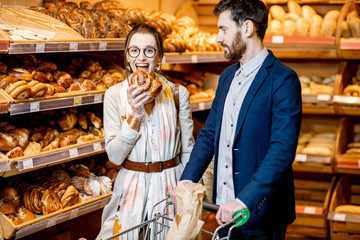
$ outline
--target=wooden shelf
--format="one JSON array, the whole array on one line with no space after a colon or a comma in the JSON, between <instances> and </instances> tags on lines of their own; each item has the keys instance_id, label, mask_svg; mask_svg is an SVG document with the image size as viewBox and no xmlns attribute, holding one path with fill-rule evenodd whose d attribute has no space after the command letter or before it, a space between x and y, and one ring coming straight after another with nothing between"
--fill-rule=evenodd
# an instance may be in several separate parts
<instances>
[{"instance_id":1,"label":"wooden shelf","mask_svg":"<svg viewBox=\"0 0 360 240\"><path fill-rule=\"evenodd\" d=\"M72 145L71 146L57 149L31 156L25 156L9 160L10 162L10 169L6 171L6 165L4 162L4 171L2 173L2 177L7 177L35 170L52 165L74 160L85 157L105 152L105 141L103 140L82 144Z\"/></svg>"},{"instance_id":2,"label":"wooden shelf","mask_svg":"<svg viewBox=\"0 0 360 240\"><path fill-rule=\"evenodd\" d=\"M61 223L83 215L103 208L111 199L112 193L108 193L103 195L86 200L83 202L64 209L58 211L47 215L39 215L36 219L23 223L19 225L14 225L9 218L7 218L4 214L0 212L0 218L1 226L3 230L3 237L7 239L12 237L16 237L16 239L23 237Z\"/></svg>"}]
</instances>

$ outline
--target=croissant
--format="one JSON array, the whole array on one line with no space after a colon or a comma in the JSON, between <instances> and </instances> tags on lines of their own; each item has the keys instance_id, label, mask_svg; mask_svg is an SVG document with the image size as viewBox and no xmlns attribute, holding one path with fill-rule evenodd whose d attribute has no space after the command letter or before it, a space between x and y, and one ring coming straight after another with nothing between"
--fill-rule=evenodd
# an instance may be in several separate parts
<instances>
[{"instance_id":1,"label":"croissant","mask_svg":"<svg viewBox=\"0 0 360 240\"><path fill-rule=\"evenodd\" d=\"M159 80L155 79L147 72L142 70L137 70L139 71L134 72L130 80L129 84L132 85L137 85L138 87L142 87L144 92L149 92L154 98L158 96L160 93L162 89L162 84Z\"/></svg>"},{"instance_id":2,"label":"croissant","mask_svg":"<svg viewBox=\"0 0 360 240\"><path fill-rule=\"evenodd\" d=\"M45 215L49 214L56 211L63 209L60 198L58 196L54 191L46 189L44 192L41 199L42 207L42 213Z\"/></svg>"}]
</instances>

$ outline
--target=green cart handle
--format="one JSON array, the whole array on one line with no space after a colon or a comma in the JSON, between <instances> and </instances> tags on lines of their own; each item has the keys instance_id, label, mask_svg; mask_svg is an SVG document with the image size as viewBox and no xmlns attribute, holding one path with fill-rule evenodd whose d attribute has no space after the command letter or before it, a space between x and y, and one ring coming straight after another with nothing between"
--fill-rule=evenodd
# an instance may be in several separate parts
<instances>
[{"instance_id":1,"label":"green cart handle","mask_svg":"<svg viewBox=\"0 0 360 240\"><path fill-rule=\"evenodd\" d=\"M173 202L169 201L165 201L167 202L164 204L169 205L173 205ZM168 193L167 196L166 200L168 200L170 197L170 193Z\"/></svg>"},{"instance_id":2,"label":"green cart handle","mask_svg":"<svg viewBox=\"0 0 360 240\"><path fill-rule=\"evenodd\" d=\"M245 224L246 223L250 216L250 211L248 209L245 209L241 210L234 215L234 220L236 224L235 227L239 227Z\"/></svg>"}]
</instances>

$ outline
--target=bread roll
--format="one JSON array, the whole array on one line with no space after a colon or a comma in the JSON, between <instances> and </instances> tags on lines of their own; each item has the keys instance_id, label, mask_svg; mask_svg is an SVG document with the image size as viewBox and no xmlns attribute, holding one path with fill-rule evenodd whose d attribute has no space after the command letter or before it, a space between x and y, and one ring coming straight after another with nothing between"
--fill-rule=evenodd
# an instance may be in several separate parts
<instances>
[{"instance_id":1,"label":"bread roll","mask_svg":"<svg viewBox=\"0 0 360 240\"><path fill-rule=\"evenodd\" d=\"M331 10L327 12L324 17L324 21L329 20L333 20L337 21L340 14L341 13L337 10Z\"/></svg>"},{"instance_id":2,"label":"bread roll","mask_svg":"<svg viewBox=\"0 0 360 240\"><path fill-rule=\"evenodd\" d=\"M348 87L347 85L343 91L343 94L347 96L352 96L359 97L360 95L360 86L358 85L348 85Z\"/></svg>"},{"instance_id":3,"label":"bread roll","mask_svg":"<svg viewBox=\"0 0 360 240\"><path fill-rule=\"evenodd\" d=\"M70 185L66 190L62 196L60 200L63 207L64 208L77 204L80 202L79 193L74 186Z\"/></svg>"},{"instance_id":4,"label":"bread roll","mask_svg":"<svg viewBox=\"0 0 360 240\"><path fill-rule=\"evenodd\" d=\"M63 208L61 202L60 198L58 196L54 191L48 189L46 190L45 190L41 199L42 207L42 213L45 215L52 213L62 209Z\"/></svg>"},{"instance_id":5,"label":"bread roll","mask_svg":"<svg viewBox=\"0 0 360 240\"><path fill-rule=\"evenodd\" d=\"M303 19L308 19L306 20L312 19L313 15L317 14L316 13L316 12L311 6L307 5L303 5L301 11L302 9L301 14L301 15Z\"/></svg>"},{"instance_id":6,"label":"bread roll","mask_svg":"<svg viewBox=\"0 0 360 240\"><path fill-rule=\"evenodd\" d=\"M298 19L298 21L296 23L296 32L298 36L307 36L309 35L310 25L309 21L306 19L312 19L312 17L310 18L302 18Z\"/></svg>"},{"instance_id":7,"label":"bread roll","mask_svg":"<svg viewBox=\"0 0 360 240\"><path fill-rule=\"evenodd\" d=\"M36 142L30 142L27 146L25 150L24 151L24 155L27 156L28 156L40 153L42 151L42 147L41 144L40 144Z\"/></svg>"},{"instance_id":8,"label":"bread roll","mask_svg":"<svg viewBox=\"0 0 360 240\"><path fill-rule=\"evenodd\" d=\"M18 142L15 137L14 137L7 133L1 132L0 133L0 151L8 151L18 146L19 143Z\"/></svg>"},{"instance_id":9,"label":"bread roll","mask_svg":"<svg viewBox=\"0 0 360 240\"><path fill-rule=\"evenodd\" d=\"M97 180L99 181L100 187L100 194L102 195L108 193L112 190L112 182L110 178L106 176L100 176L102 177L98 177Z\"/></svg>"},{"instance_id":10,"label":"bread roll","mask_svg":"<svg viewBox=\"0 0 360 240\"><path fill-rule=\"evenodd\" d=\"M0 193L0 199L5 199L11 202L14 207L16 207L20 202L20 196L18 194L16 189L12 187L6 187L2 189Z\"/></svg>"},{"instance_id":11,"label":"bread roll","mask_svg":"<svg viewBox=\"0 0 360 240\"><path fill-rule=\"evenodd\" d=\"M352 37L359 38L360 38L360 18L357 12L355 10L351 12L350 12L347 17L346 20L350 29L352 36Z\"/></svg>"},{"instance_id":12,"label":"bread roll","mask_svg":"<svg viewBox=\"0 0 360 240\"><path fill-rule=\"evenodd\" d=\"M13 204L8 200L3 198L0 198L0 211L5 214L11 214L15 212L15 208Z\"/></svg>"},{"instance_id":13,"label":"bread roll","mask_svg":"<svg viewBox=\"0 0 360 240\"><path fill-rule=\"evenodd\" d=\"M101 188L100 190L100 185L99 181L95 178L94 177L84 178L84 191L85 191L87 195L95 197L98 196L100 196Z\"/></svg>"},{"instance_id":14,"label":"bread roll","mask_svg":"<svg viewBox=\"0 0 360 240\"><path fill-rule=\"evenodd\" d=\"M86 115L89 119L93 125L94 127L98 129L102 127L102 120L93 113L89 112L87 112Z\"/></svg>"},{"instance_id":15,"label":"bread roll","mask_svg":"<svg viewBox=\"0 0 360 240\"><path fill-rule=\"evenodd\" d=\"M269 11L271 15L273 20L274 19L279 20L281 22L283 22L285 19L286 14L284 9L280 6L276 5L272 5L269 10Z\"/></svg>"},{"instance_id":16,"label":"bread roll","mask_svg":"<svg viewBox=\"0 0 360 240\"><path fill-rule=\"evenodd\" d=\"M32 73L27 70L26 68L15 67L13 68L8 69L8 74L17 78L21 80L31 81L33 77Z\"/></svg>"},{"instance_id":17,"label":"bread roll","mask_svg":"<svg viewBox=\"0 0 360 240\"><path fill-rule=\"evenodd\" d=\"M60 117L57 121L58 124L63 131L67 131L71 129L76 125L77 121L77 117L75 113L74 113L63 111L62 115Z\"/></svg>"},{"instance_id":18,"label":"bread roll","mask_svg":"<svg viewBox=\"0 0 360 240\"><path fill-rule=\"evenodd\" d=\"M285 36L294 36L296 32L296 25L294 21L292 20L285 20L283 26L283 32Z\"/></svg>"},{"instance_id":19,"label":"bread roll","mask_svg":"<svg viewBox=\"0 0 360 240\"><path fill-rule=\"evenodd\" d=\"M294 15L301 16L302 9L300 5L295 1L293 0L289 0L287 4L288 9L289 13L296 14Z\"/></svg>"},{"instance_id":20,"label":"bread roll","mask_svg":"<svg viewBox=\"0 0 360 240\"><path fill-rule=\"evenodd\" d=\"M278 36L283 35L283 29L282 22L281 22L278 20L275 19L271 21L269 27L269 34L273 36Z\"/></svg>"},{"instance_id":21,"label":"bread roll","mask_svg":"<svg viewBox=\"0 0 360 240\"><path fill-rule=\"evenodd\" d=\"M18 81L19 80L15 77L10 75L11 76L6 76L5 74L5 77L0 80L0 88L4 90L9 86L14 83Z\"/></svg>"},{"instance_id":22,"label":"bread roll","mask_svg":"<svg viewBox=\"0 0 360 240\"><path fill-rule=\"evenodd\" d=\"M150 93L154 98L158 96L160 93L162 89L162 83L158 80L153 78L148 72L140 70L139 70L135 72L134 72L129 82L130 85L135 85L142 88L143 88L144 93L146 91Z\"/></svg>"},{"instance_id":23,"label":"bread roll","mask_svg":"<svg viewBox=\"0 0 360 240\"><path fill-rule=\"evenodd\" d=\"M349 26L347 22L343 20L342 22L341 20L341 37L346 38L350 38L351 36L351 32Z\"/></svg>"},{"instance_id":24,"label":"bread roll","mask_svg":"<svg viewBox=\"0 0 360 240\"><path fill-rule=\"evenodd\" d=\"M337 20L331 19L332 18L326 20L324 19L323 23L322 21L321 31L321 35L324 36L335 36L337 24Z\"/></svg>"},{"instance_id":25,"label":"bread roll","mask_svg":"<svg viewBox=\"0 0 360 240\"><path fill-rule=\"evenodd\" d=\"M309 36L321 36L321 28L323 20L322 17L316 14L314 15L313 15L310 26Z\"/></svg>"}]
</instances>

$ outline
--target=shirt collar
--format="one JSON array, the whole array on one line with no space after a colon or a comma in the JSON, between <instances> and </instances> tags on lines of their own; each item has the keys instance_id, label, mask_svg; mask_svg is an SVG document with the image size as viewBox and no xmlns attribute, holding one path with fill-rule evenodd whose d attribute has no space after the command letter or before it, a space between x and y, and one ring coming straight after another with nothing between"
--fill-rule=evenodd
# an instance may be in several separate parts
<instances>
[{"instance_id":1,"label":"shirt collar","mask_svg":"<svg viewBox=\"0 0 360 240\"><path fill-rule=\"evenodd\" d=\"M265 46L262 51L256 56L245 64L240 64L239 72L236 72L236 74L239 74L241 70L243 73L246 78L248 76L260 66L261 66L268 54L268 51Z\"/></svg>"}]
</instances>

